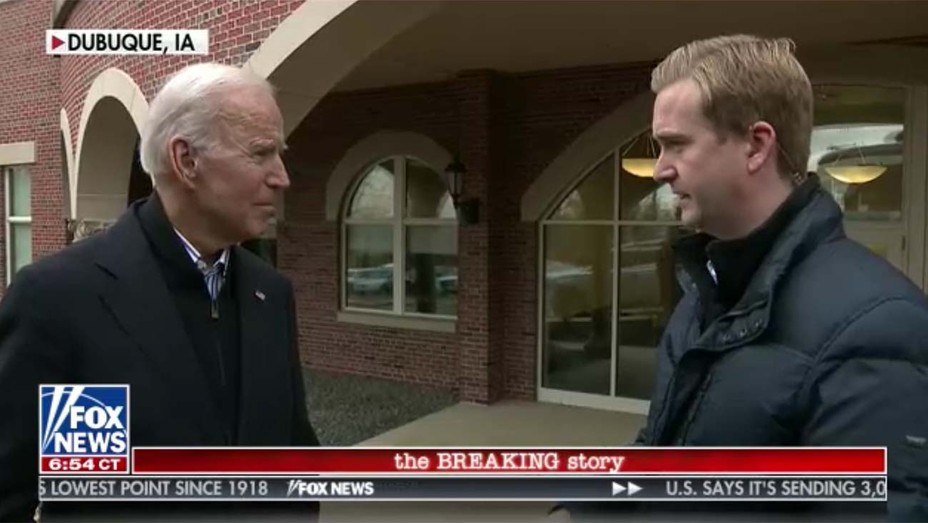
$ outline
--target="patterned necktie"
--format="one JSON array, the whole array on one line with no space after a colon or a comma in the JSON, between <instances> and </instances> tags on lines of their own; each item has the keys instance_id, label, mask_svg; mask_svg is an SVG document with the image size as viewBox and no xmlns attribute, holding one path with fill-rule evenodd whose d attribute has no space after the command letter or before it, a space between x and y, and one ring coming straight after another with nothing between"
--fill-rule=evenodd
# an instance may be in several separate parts
<instances>
[{"instance_id":1,"label":"patterned necktie","mask_svg":"<svg viewBox=\"0 0 928 523\"><path fill-rule=\"evenodd\" d=\"M211 267L202 259L197 262L198 268L204 276L207 289L212 301L216 301L224 281L224 263L218 262Z\"/></svg>"}]
</instances>

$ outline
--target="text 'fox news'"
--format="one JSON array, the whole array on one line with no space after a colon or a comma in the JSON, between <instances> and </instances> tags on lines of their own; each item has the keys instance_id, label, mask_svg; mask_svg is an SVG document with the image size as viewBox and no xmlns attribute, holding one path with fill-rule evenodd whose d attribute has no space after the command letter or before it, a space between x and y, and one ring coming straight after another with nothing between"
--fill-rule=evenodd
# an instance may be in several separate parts
<instances>
[{"instance_id":1,"label":"text 'fox news'","mask_svg":"<svg viewBox=\"0 0 928 523\"><path fill-rule=\"evenodd\" d=\"M40 385L39 412L40 474L83 472L97 474L129 472L129 385Z\"/></svg>"}]
</instances>

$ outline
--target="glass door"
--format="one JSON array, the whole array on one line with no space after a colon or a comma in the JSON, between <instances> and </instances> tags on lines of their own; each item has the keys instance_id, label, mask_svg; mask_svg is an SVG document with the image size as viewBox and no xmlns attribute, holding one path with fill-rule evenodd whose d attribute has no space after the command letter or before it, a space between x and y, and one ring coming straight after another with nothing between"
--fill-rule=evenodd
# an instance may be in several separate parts
<instances>
[{"instance_id":1,"label":"glass door","mask_svg":"<svg viewBox=\"0 0 928 523\"><path fill-rule=\"evenodd\" d=\"M899 87L840 85L815 86L815 124L812 137L809 170L818 173L823 186L835 199L845 213L845 228L847 235L886 259L922 286L922 267L910 266L909 249L923 249L924 220L917 219L917 213L924 212L924 205L910 197L918 192L916 188L924 184L924 173L919 177L913 169L907 168L906 139L910 132L906 127L907 103L907 89Z\"/></svg>"}]
</instances>

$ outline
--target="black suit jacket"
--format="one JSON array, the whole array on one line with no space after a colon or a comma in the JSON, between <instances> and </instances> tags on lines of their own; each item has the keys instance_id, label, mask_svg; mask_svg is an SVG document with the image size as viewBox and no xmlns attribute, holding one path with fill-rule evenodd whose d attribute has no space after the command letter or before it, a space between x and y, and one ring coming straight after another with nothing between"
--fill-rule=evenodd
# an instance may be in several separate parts
<instances>
[{"instance_id":1,"label":"black suit jacket","mask_svg":"<svg viewBox=\"0 0 928 523\"><path fill-rule=\"evenodd\" d=\"M237 440L230 442L178 312L138 218L140 205L160 205L154 198L135 205L111 228L22 269L0 303L0 412L4 413L0 433L0 521L31 519L37 500L37 465L38 385L42 383L126 383L130 385L130 444L140 446L311 446L319 444L306 413L304 389L298 355L294 299L291 283L257 257L239 246L233 247L234 285L240 315L241 371ZM50 515L61 509L46 505L42 515ZM140 508L137 502L125 506Z\"/></svg>"}]
</instances>

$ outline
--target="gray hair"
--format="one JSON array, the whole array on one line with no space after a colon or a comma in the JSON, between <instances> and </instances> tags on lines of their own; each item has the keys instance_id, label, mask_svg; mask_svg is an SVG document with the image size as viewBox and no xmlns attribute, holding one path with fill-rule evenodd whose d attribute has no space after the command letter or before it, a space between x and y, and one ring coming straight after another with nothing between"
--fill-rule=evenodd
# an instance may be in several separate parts
<instances>
[{"instance_id":1,"label":"gray hair","mask_svg":"<svg viewBox=\"0 0 928 523\"><path fill-rule=\"evenodd\" d=\"M210 148L216 143L215 124L221 108L221 95L239 88L253 87L266 90L270 95L274 96L274 89L267 80L241 68L217 63L201 63L185 67L170 77L155 97L150 106L148 117L141 129L140 158L143 169L156 181L158 177L170 171L168 143L176 137L184 138L195 148Z\"/></svg>"}]
</instances>

